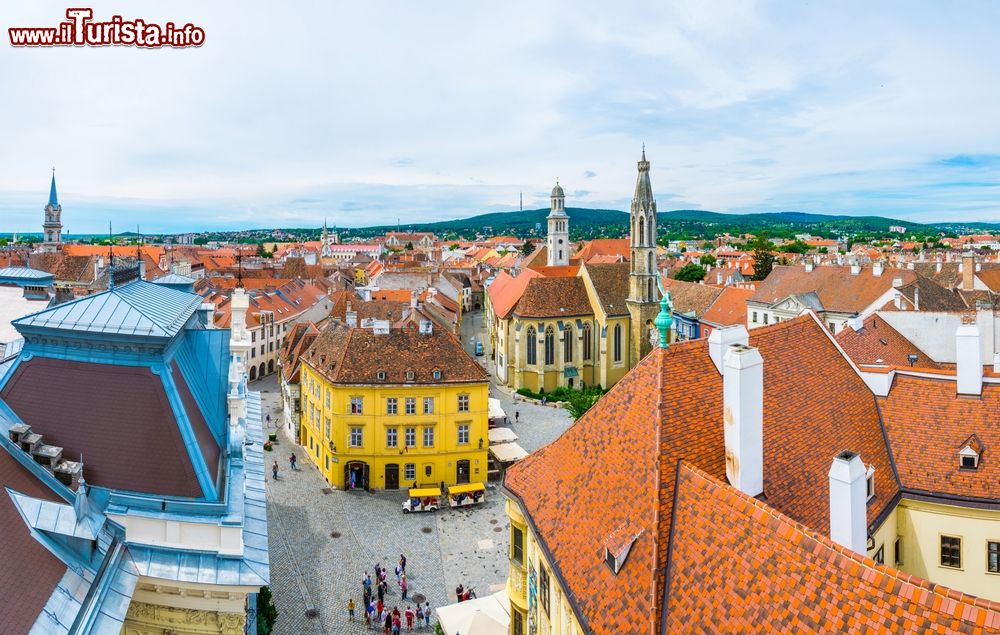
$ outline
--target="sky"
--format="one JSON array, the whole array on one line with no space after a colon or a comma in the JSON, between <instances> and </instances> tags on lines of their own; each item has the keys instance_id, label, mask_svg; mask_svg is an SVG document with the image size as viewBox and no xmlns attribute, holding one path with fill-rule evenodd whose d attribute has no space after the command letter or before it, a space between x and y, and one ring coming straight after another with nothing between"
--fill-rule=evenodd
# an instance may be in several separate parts
<instances>
[{"instance_id":1,"label":"sky","mask_svg":"<svg viewBox=\"0 0 1000 635\"><path fill-rule=\"evenodd\" d=\"M155 22L193 23L205 29L206 43L200 48L144 50L133 47L14 49L5 38L8 26L53 26L65 18L66 0L3 0L0 22L0 232L38 232L53 165L68 233L104 232L109 221L121 231L165 232L266 227L358 226L439 220L517 208L522 192L525 208L548 207L548 193L557 178L567 192L567 206L627 209L635 184L636 162L645 143L658 208L737 212L789 210L893 217L918 222L1000 219L1000 82L998 78L1000 2L640 2L629 0L516 1L300 0L285 2L202 0L87 2L99 20L115 14Z\"/></svg>"}]
</instances>

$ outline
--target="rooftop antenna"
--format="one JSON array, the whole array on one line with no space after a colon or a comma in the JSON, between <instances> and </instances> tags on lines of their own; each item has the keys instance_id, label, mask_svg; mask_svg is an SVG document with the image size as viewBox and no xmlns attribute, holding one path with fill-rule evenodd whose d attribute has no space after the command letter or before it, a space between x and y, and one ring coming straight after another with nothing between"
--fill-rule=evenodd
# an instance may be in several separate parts
<instances>
[{"instance_id":1,"label":"rooftop antenna","mask_svg":"<svg viewBox=\"0 0 1000 635\"><path fill-rule=\"evenodd\" d=\"M519 211L523 211L523 191L519 193Z\"/></svg>"},{"instance_id":2,"label":"rooftop antenna","mask_svg":"<svg viewBox=\"0 0 1000 635\"><path fill-rule=\"evenodd\" d=\"M138 223L136 227L137 240L136 251L136 255L137 261L141 261L141 248L143 240L143 236L140 231Z\"/></svg>"}]
</instances>

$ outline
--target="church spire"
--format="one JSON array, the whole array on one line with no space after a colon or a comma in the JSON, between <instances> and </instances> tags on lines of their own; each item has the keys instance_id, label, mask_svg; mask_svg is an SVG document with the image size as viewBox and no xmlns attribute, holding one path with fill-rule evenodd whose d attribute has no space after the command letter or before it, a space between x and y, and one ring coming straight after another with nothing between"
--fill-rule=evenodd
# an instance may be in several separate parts
<instances>
[{"instance_id":1,"label":"church spire","mask_svg":"<svg viewBox=\"0 0 1000 635\"><path fill-rule=\"evenodd\" d=\"M57 192L56 188L55 175L55 167L52 168L52 173L48 205L54 207L58 206Z\"/></svg>"}]
</instances>

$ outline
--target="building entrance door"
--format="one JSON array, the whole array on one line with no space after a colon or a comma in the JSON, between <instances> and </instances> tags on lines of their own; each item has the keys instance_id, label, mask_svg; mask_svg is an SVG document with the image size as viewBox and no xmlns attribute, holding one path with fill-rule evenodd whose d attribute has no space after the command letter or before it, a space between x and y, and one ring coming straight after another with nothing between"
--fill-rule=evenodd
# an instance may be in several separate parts
<instances>
[{"instance_id":1,"label":"building entrance door","mask_svg":"<svg viewBox=\"0 0 1000 635\"><path fill-rule=\"evenodd\" d=\"M456 480L457 484L466 484L470 482L470 460L461 460L457 462L457 471Z\"/></svg>"},{"instance_id":2,"label":"building entrance door","mask_svg":"<svg viewBox=\"0 0 1000 635\"><path fill-rule=\"evenodd\" d=\"M385 467L385 488L388 490L397 490L399 487L399 468L398 464L387 464Z\"/></svg>"},{"instance_id":3,"label":"building entrance door","mask_svg":"<svg viewBox=\"0 0 1000 635\"><path fill-rule=\"evenodd\" d=\"M363 462L350 462L345 467L345 488L349 490L359 489L368 490L369 485L368 481L369 477L368 465Z\"/></svg>"}]
</instances>

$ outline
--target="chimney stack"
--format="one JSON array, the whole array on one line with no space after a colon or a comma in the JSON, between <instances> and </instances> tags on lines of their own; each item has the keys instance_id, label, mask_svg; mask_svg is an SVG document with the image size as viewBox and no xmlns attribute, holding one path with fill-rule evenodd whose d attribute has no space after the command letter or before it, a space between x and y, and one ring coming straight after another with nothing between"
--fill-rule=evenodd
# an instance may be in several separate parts
<instances>
[{"instance_id":1,"label":"chimney stack","mask_svg":"<svg viewBox=\"0 0 1000 635\"><path fill-rule=\"evenodd\" d=\"M708 338L710 358L720 374L724 373L723 368L724 356L730 345L734 344L749 345L747 328L741 325L734 326L722 327L713 330Z\"/></svg>"},{"instance_id":2,"label":"chimney stack","mask_svg":"<svg viewBox=\"0 0 1000 635\"><path fill-rule=\"evenodd\" d=\"M734 344L729 346L725 354L723 381L724 417L724 434L726 458L726 473L730 484L751 497L763 493L763 435L762 431L763 407L763 361L758 349L741 344Z\"/></svg>"},{"instance_id":3,"label":"chimney stack","mask_svg":"<svg viewBox=\"0 0 1000 635\"><path fill-rule=\"evenodd\" d=\"M810 274L813 270L814 266L812 262L808 260L805 264L805 271Z\"/></svg>"},{"instance_id":4,"label":"chimney stack","mask_svg":"<svg viewBox=\"0 0 1000 635\"><path fill-rule=\"evenodd\" d=\"M1000 353L994 353L993 360L993 372L999 374L1000 374Z\"/></svg>"},{"instance_id":5,"label":"chimney stack","mask_svg":"<svg viewBox=\"0 0 1000 635\"><path fill-rule=\"evenodd\" d=\"M936 263L935 269L937 273L940 273L942 269L942 263L939 259Z\"/></svg>"},{"instance_id":6,"label":"chimney stack","mask_svg":"<svg viewBox=\"0 0 1000 635\"><path fill-rule=\"evenodd\" d=\"M861 266L859 263L855 262L851 264L851 275L859 275L861 271Z\"/></svg>"},{"instance_id":7,"label":"chimney stack","mask_svg":"<svg viewBox=\"0 0 1000 635\"><path fill-rule=\"evenodd\" d=\"M829 474L830 504L830 537L834 542L863 555L867 554L867 502L866 469L859 455L850 451L843 451L834 457Z\"/></svg>"},{"instance_id":8,"label":"chimney stack","mask_svg":"<svg viewBox=\"0 0 1000 635\"><path fill-rule=\"evenodd\" d=\"M961 269L962 273L962 289L966 291L970 291L974 289L975 263L975 256L972 252L967 252L962 255L962 265Z\"/></svg>"},{"instance_id":9,"label":"chimney stack","mask_svg":"<svg viewBox=\"0 0 1000 635\"><path fill-rule=\"evenodd\" d=\"M982 368L980 346L980 333L977 324L962 324L956 330L956 360L957 392L961 395L980 395L982 390Z\"/></svg>"},{"instance_id":10,"label":"chimney stack","mask_svg":"<svg viewBox=\"0 0 1000 635\"><path fill-rule=\"evenodd\" d=\"M876 277L880 277L884 270L884 264L882 260L878 260L873 263L872 275Z\"/></svg>"}]
</instances>

